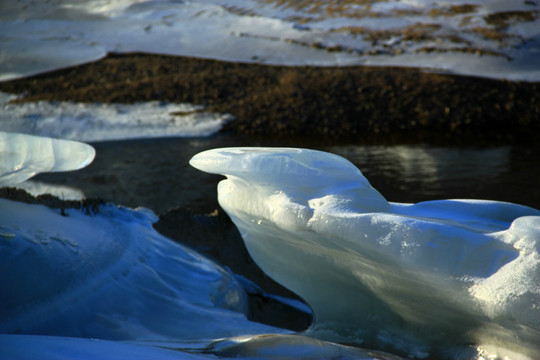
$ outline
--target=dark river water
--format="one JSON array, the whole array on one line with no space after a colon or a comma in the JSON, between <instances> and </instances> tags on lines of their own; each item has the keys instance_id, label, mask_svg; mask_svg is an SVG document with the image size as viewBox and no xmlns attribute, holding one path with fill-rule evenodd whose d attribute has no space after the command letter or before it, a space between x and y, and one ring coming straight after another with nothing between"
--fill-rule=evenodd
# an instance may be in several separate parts
<instances>
[{"instance_id":1,"label":"dark river water","mask_svg":"<svg viewBox=\"0 0 540 360\"><path fill-rule=\"evenodd\" d=\"M415 202L437 199L457 198L507 201L540 208L540 146L497 146L491 147L412 145L368 145L345 143L319 142L315 140L266 140L221 136L206 138L173 138L102 142L92 144L97 150L95 162L85 169L75 172L40 175L35 179L46 183L66 185L82 190L89 198L98 197L115 203L132 207L141 206L149 207L159 213L179 207L186 207L199 212L211 211L217 207L216 186L221 177L202 173L188 166L189 159L198 152L212 148L228 146L286 146L311 148L327 151L343 156L358 166L374 187L390 201L401 202Z\"/></svg>"}]
</instances>

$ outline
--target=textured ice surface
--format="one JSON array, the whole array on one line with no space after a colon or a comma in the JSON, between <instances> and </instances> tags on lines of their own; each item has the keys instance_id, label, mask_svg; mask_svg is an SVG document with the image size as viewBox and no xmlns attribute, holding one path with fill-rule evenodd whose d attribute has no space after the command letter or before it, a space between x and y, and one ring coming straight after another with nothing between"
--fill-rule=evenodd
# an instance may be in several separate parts
<instances>
[{"instance_id":1,"label":"textured ice surface","mask_svg":"<svg viewBox=\"0 0 540 360\"><path fill-rule=\"evenodd\" d=\"M196 155L190 163L199 170L228 176L218 187L218 200L238 227L252 256L266 273L304 298L314 310L316 320L309 332L312 336L389 349L420 358L428 353L451 357L452 350L471 343L503 353L516 352L533 358L540 350L540 211L515 204L475 200L445 200L408 204L390 203L373 188L357 168L346 160L335 155L311 150L283 148L228 148L211 150Z\"/></svg>"},{"instance_id":2,"label":"textured ice surface","mask_svg":"<svg viewBox=\"0 0 540 360\"><path fill-rule=\"evenodd\" d=\"M118 340L210 339L243 334L267 332L276 329L246 320L247 304L245 294L230 272L213 262L157 233L150 224L158 219L151 211L142 209L134 210L103 204L97 209L78 210L68 209L65 216L60 215L60 211L37 205L32 205L0 199L0 271L2 278L0 285L0 333L33 334Z\"/></svg>"},{"instance_id":3,"label":"textured ice surface","mask_svg":"<svg viewBox=\"0 0 540 360\"><path fill-rule=\"evenodd\" d=\"M216 359L216 356L192 354L169 349L117 341L112 341L83 338L25 335L14 335L0 334L0 355L3 359L20 360L38 359L43 360L89 360L104 359L117 360L121 359L130 360L193 360Z\"/></svg>"},{"instance_id":4,"label":"textured ice surface","mask_svg":"<svg viewBox=\"0 0 540 360\"><path fill-rule=\"evenodd\" d=\"M76 0L40 1L22 0L0 2L0 80L15 78L95 60L111 52L143 52L201 57L240 61L295 65L391 65L421 67L463 74L534 81L540 80L540 3L533 1L443 0L439 1L425 0L324 1L268 0L200 0L196 1L152 0L145 1L131 0L116 2L97 0L84 1Z\"/></svg>"},{"instance_id":5,"label":"textured ice surface","mask_svg":"<svg viewBox=\"0 0 540 360\"><path fill-rule=\"evenodd\" d=\"M188 342L177 341L163 342L125 342L78 338L25 335L0 335L0 355L7 359L14 360L38 359L43 360L83 360L108 359L151 360L232 359L269 360L293 359L304 360L339 359L370 360L402 360L402 358L386 353L365 350L322 341L297 335L289 335L275 334L254 336L250 335L210 341L205 340Z\"/></svg>"},{"instance_id":6,"label":"textured ice surface","mask_svg":"<svg viewBox=\"0 0 540 360\"><path fill-rule=\"evenodd\" d=\"M18 184L35 175L42 172L52 172L76 170L84 167L91 163L95 156L95 151L92 146L79 142L41 137L15 133L0 132L0 187Z\"/></svg>"}]
</instances>

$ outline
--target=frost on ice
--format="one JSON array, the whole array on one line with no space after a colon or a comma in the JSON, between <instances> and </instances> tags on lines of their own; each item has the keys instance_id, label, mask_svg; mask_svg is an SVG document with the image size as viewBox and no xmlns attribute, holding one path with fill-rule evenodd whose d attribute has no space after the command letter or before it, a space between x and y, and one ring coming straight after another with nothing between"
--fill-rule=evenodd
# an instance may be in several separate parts
<instances>
[{"instance_id":1,"label":"frost on ice","mask_svg":"<svg viewBox=\"0 0 540 360\"><path fill-rule=\"evenodd\" d=\"M429 353L449 356L448 352L465 344L477 344L481 350L494 349L501 354L519 353L529 357L540 352L540 211L523 206L493 201L467 200L443 200L411 204L391 203L375 190L356 167L342 157L313 150L282 148L225 148L202 152L191 159L191 165L206 172L227 175L218 187L219 202L237 225L252 256L267 274L304 298L315 311L315 322L308 332L312 336L370 347L389 349L412 356L425 356Z\"/></svg>"},{"instance_id":2,"label":"frost on ice","mask_svg":"<svg viewBox=\"0 0 540 360\"><path fill-rule=\"evenodd\" d=\"M46 172L55 172L75 170L83 168L92 162L95 156L95 151L92 146L79 142L64 140L14 133L0 132L0 187L7 186L12 186L20 183L39 173Z\"/></svg>"}]
</instances>

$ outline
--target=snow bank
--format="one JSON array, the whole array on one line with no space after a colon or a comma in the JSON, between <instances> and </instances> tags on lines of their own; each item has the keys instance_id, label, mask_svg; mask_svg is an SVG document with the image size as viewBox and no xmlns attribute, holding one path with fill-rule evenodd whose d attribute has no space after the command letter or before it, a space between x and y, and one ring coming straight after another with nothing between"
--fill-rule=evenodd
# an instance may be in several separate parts
<instances>
[{"instance_id":1,"label":"snow bank","mask_svg":"<svg viewBox=\"0 0 540 360\"><path fill-rule=\"evenodd\" d=\"M313 336L336 341L393 350L412 357L437 356L456 358L455 349L473 343L483 351L494 349L502 356L514 352L532 357L540 351L540 244L540 211L515 204L474 200L445 200L411 204L390 203L372 187L359 170L346 160L335 155L312 150L281 148L229 148L210 150L196 155L190 163L199 170L228 176L218 187L218 199L239 229L252 256L267 274L305 299L314 310L316 321L308 333Z\"/></svg>"},{"instance_id":2,"label":"snow bank","mask_svg":"<svg viewBox=\"0 0 540 360\"><path fill-rule=\"evenodd\" d=\"M218 132L225 122L229 121L233 116L225 114L216 114L203 111L199 105L163 103L158 101L132 104L122 104L116 103L106 104L40 101L36 103L9 103L15 96L0 92L0 131L25 133L35 135L89 142L124 139L163 137L176 136L180 137L201 136L208 136Z\"/></svg>"},{"instance_id":3,"label":"snow bank","mask_svg":"<svg viewBox=\"0 0 540 360\"><path fill-rule=\"evenodd\" d=\"M3 358L13 360L27 360L31 359L50 360L69 360L73 359L84 360L106 359L155 360L186 360L217 359L210 355L201 355L139 344L133 344L124 342L82 338L26 335L12 335L0 334L0 354Z\"/></svg>"},{"instance_id":4,"label":"snow bank","mask_svg":"<svg viewBox=\"0 0 540 360\"><path fill-rule=\"evenodd\" d=\"M143 209L133 210L103 204L96 209L67 209L63 217L59 210L0 199L0 267L3 279L0 285L0 333L33 334L118 340L210 339L249 333L259 333L273 328L246 321L247 303L245 293L229 271L198 254L160 235L150 225L158 219L151 211Z\"/></svg>"}]
</instances>

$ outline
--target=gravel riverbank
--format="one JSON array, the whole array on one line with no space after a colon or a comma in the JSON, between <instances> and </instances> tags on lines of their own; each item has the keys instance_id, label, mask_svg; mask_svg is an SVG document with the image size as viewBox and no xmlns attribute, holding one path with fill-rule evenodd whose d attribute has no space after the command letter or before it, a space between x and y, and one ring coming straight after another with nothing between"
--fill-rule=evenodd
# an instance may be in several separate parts
<instances>
[{"instance_id":1,"label":"gravel riverbank","mask_svg":"<svg viewBox=\"0 0 540 360\"><path fill-rule=\"evenodd\" d=\"M273 66L183 57L141 54L111 55L99 61L24 79L0 83L0 91L24 95L20 101L59 100L82 102L117 102L128 103L153 100L173 102L187 102L204 106L204 111L233 114L234 118L222 131L251 136L255 135L279 137L302 136L316 136L322 138L352 138L363 142L393 141L449 143L464 142L484 143L517 142L535 142L540 136L540 83L514 82L436 73L410 68L366 67L307 67Z\"/></svg>"}]
</instances>

